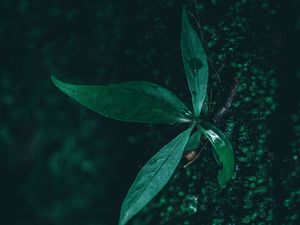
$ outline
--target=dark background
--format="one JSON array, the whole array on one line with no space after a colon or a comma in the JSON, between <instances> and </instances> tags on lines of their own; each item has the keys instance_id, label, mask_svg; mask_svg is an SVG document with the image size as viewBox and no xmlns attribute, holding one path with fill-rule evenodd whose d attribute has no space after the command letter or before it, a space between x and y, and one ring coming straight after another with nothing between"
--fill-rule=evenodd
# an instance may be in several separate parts
<instances>
[{"instance_id":1,"label":"dark background","mask_svg":"<svg viewBox=\"0 0 300 225\"><path fill-rule=\"evenodd\" d=\"M81 106L61 93L51 82L50 75L54 74L62 80L75 83L102 84L134 80L145 80L155 82L172 90L189 104L189 94L182 65L180 49L181 9L184 4L195 14L197 8L192 1L160 0L156 1L142 0L123 1L119 0L62 1L54 0L0 0L0 208L0 224L7 225L62 225L104 225L117 224L121 203L138 170L149 157L183 128L179 126L168 127L125 123L103 118ZM235 179L223 191L217 190L213 161L205 155L186 171L180 167L164 191L131 224L174 224L178 225L201 224L300 224L300 188L297 182L300 176L300 110L299 89L300 71L299 64L300 16L299 1L238 1L198 1L203 36L211 65L211 89L213 93L212 108L216 111L228 93L233 77L239 77L241 84L232 111L219 125L221 129L226 131L235 147L237 164ZM217 72L220 76L223 89L217 81Z\"/></svg>"}]
</instances>

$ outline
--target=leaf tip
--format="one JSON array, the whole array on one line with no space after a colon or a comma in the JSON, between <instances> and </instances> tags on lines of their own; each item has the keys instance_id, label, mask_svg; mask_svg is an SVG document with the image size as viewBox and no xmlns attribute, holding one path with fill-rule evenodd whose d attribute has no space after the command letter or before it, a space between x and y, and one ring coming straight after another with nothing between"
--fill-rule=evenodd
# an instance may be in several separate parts
<instances>
[{"instance_id":1,"label":"leaf tip","mask_svg":"<svg viewBox=\"0 0 300 225\"><path fill-rule=\"evenodd\" d=\"M229 181L233 178L234 174L234 169L232 168L227 168L226 171L221 171L223 170L219 171L219 172L217 177L219 185L221 189L225 187Z\"/></svg>"},{"instance_id":2,"label":"leaf tip","mask_svg":"<svg viewBox=\"0 0 300 225\"><path fill-rule=\"evenodd\" d=\"M183 6L182 11L182 19L183 21L187 19L187 13L186 8L187 7Z\"/></svg>"},{"instance_id":3,"label":"leaf tip","mask_svg":"<svg viewBox=\"0 0 300 225\"><path fill-rule=\"evenodd\" d=\"M61 81L57 79L54 75L51 75L51 79L55 86L60 87L62 83Z\"/></svg>"},{"instance_id":4,"label":"leaf tip","mask_svg":"<svg viewBox=\"0 0 300 225\"><path fill-rule=\"evenodd\" d=\"M185 4L182 8L182 13L186 13L186 7Z\"/></svg>"},{"instance_id":5,"label":"leaf tip","mask_svg":"<svg viewBox=\"0 0 300 225\"><path fill-rule=\"evenodd\" d=\"M71 97L75 98L74 97L72 94L71 90L74 85L67 83L64 82L55 77L55 75L51 75L51 79L54 85L63 92Z\"/></svg>"},{"instance_id":6,"label":"leaf tip","mask_svg":"<svg viewBox=\"0 0 300 225\"><path fill-rule=\"evenodd\" d=\"M224 181L221 177L220 179L218 175L217 179L218 177L218 182L220 189L223 189L226 185L228 181Z\"/></svg>"}]
</instances>

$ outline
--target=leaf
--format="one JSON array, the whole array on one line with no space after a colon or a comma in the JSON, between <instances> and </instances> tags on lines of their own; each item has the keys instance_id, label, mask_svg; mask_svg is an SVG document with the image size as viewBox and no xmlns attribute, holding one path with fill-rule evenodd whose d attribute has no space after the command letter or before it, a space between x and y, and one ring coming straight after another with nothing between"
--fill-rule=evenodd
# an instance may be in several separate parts
<instances>
[{"instance_id":1,"label":"leaf","mask_svg":"<svg viewBox=\"0 0 300 225\"><path fill-rule=\"evenodd\" d=\"M202 111L205 116L207 116L209 111L209 108L208 95L206 94L202 107Z\"/></svg>"},{"instance_id":2,"label":"leaf","mask_svg":"<svg viewBox=\"0 0 300 225\"><path fill-rule=\"evenodd\" d=\"M190 151L196 149L200 146L201 130L199 129L197 130L190 136L186 146L185 149L185 151Z\"/></svg>"},{"instance_id":3,"label":"leaf","mask_svg":"<svg viewBox=\"0 0 300 225\"><path fill-rule=\"evenodd\" d=\"M184 105L178 97L170 91L156 84L143 81L136 81L110 85L94 85L90 86L86 85L78 85L65 83L52 76L52 79L54 83L60 90L83 105L100 114L106 117L118 120L132 122L164 123L184 122L188 122L190 121L189 117L191 113L188 108Z\"/></svg>"},{"instance_id":4,"label":"leaf","mask_svg":"<svg viewBox=\"0 0 300 225\"><path fill-rule=\"evenodd\" d=\"M217 176L219 184L223 188L232 177L234 172L234 153L231 145L228 139L227 138L219 129L212 125L207 123L204 123L202 127L200 128L203 134L208 138L211 143L213 147L213 151L216 161L221 168Z\"/></svg>"},{"instance_id":5,"label":"leaf","mask_svg":"<svg viewBox=\"0 0 300 225\"><path fill-rule=\"evenodd\" d=\"M175 170L181 158L188 139L193 127L191 127L179 135L165 146L149 160L141 170L137 176L126 197L124 201L122 206L120 218L119 225L124 225L146 205L149 201L155 197L158 193L166 184Z\"/></svg>"},{"instance_id":6,"label":"leaf","mask_svg":"<svg viewBox=\"0 0 300 225\"><path fill-rule=\"evenodd\" d=\"M190 22L185 9L183 9L182 18L181 48L182 52L183 62L187 78L189 88L192 95L192 99L195 116L199 117L204 100L206 95L208 78L208 65L206 55L204 49L202 45L199 37Z\"/></svg>"}]
</instances>

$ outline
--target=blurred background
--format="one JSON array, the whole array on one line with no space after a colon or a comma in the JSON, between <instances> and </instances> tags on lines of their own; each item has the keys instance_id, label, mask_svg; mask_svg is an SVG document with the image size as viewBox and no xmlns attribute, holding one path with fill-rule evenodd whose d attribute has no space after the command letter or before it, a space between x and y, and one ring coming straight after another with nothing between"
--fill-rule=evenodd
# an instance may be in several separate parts
<instances>
[{"instance_id":1,"label":"blurred background","mask_svg":"<svg viewBox=\"0 0 300 225\"><path fill-rule=\"evenodd\" d=\"M173 91L189 104L189 96L181 59L180 47L181 9L186 4L194 15L200 14L198 20L210 60L211 72L212 108L216 111L228 93L233 77L239 77L240 87L232 110L220 125L221 129L226 131L236 149L236 177L225 190L218 190L215 178L215 164L209 155L205 155L187 170L179 169L165 189L132 223L136 225L172 224L176 225L211 224L300 224L300 188L297 182L300 177L300 109L299 90L300 70L299 66L300 14L299 1L264 1L247 0L239 1L207 0L190 1L160 0L156 1L144 0L123 1L119 0L62 1L54 0L0 0L0 225L117 225L121 203L138 170L149 157L181 130L180 126L172 127L125 123L106 119L79 105L55 88L50 79L51 73L67 82L91 84L103 84L134 80L145 80L157 83ZM217 79L218 75L221 80L222 89Z\"/></svg>"}]
</instances>

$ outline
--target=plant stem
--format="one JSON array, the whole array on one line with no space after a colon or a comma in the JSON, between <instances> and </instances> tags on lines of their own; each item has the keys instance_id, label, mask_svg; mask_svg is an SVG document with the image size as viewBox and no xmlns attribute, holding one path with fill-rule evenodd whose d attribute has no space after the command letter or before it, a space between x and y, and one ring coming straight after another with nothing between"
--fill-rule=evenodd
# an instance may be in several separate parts
<instances>
[{"instance_id":1,"label":"plant stem","mask_svg":"<svg viewBox=\"0 0 300 225\"><path fill-rule=\"evenodd\" d=\"M236 77L235 79L235 82L231 90L230 94L227 99L224 106L221 108L213 119L213 122L217 123L221 120L224 115L228 113L231 106L234 98L236 95L237 88L239 83L239 81Z\"/></svg>"}]
</instances>

